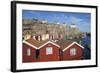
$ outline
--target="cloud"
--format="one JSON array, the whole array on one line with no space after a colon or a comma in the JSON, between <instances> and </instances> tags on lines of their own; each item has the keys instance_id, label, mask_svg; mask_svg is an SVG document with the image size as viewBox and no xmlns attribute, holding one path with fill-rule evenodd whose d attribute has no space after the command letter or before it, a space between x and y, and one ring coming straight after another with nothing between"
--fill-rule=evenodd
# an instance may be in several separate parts
<instances>
[{"instance_id":1,"label":"cloud","mask_svg":"<svg viewBox=\"0 0 100 73\"><path fill-rule=\"evenodd\" d=\"M78 25L79 29L84 32L90 32L91 30L91 26L90 22L80 22Z\"/></svg>"},{"instance_id":2,"label":"cloud","mask_svg":"<svg viewBox=\"0 0 100 73\"><path fill-rule=\"evenodd\" d=\"M69 19L71 23L80 24L78 23L83 22L83 19L72 16L70 17L69 18Z\"/></svg>"},{"instance_id":3,"label":"cloud","mask_svg":"<svg viewBox=\"0 0 100 73\"><path fill-rule=\"evenodd\" d=\"M70 15L69 20L71 23L75 23L80 30L84 32L90 32L91 27L90 22L86 21L85 20L85 19L78 18L73 16L71 16Z\"/></svg>"},{"instance_id":4,"label":"cloud","mask_svg":"<svg viewBox=\"0 0 100 73\"><path fill-rule=\"evenodd\" d=\"M42 14L36 11L27 11L31 14L36 15L38 16Z\"/></svg>"},{"instance_id":5,"label":"cloud","mask_svg":"<svg viewBox=\"0 0 100 73\"><path fill-rule=\"evenodd\" d=\"M68 18L67 15L61 14L62 15L58 14L60 15L56 14L52 16L54 20L54 21L58 22L65 23L65 20L66 22Z\"/></svg>"}]
</instances>

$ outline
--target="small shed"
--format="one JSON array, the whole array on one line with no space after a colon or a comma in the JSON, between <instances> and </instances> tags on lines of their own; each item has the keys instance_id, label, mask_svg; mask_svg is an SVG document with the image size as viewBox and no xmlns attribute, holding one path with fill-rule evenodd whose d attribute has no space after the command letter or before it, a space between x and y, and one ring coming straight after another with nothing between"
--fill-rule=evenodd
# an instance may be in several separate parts
<instances>
[{"instance_id":1,"label":"small shed","mask_svg":"<svg viewBox=\"0 0 100 73\"><path fill-rule=\"evenodd\" d=\"M38 47L39 49L39 57L40 61L58 61L60 58L59 54L59 50L60 46L53 42L48 40L41 42L40 46Z\"/></svg>"},{"instance_id":2,"label":"small shed","mask_svg":"<svg viewBox=\"0 0 100 73\"><path fill-rule=\"evenodd\" d=\"M76 42L71 41L67 40L60 40L55 43L58 44L60 47L60 60L78 60L82 59L83 55L83 49L85 48Z\"/></svg>"},{"instance_id":3,"label":"small shed","mask_svg":"<svg viewBox=\"0 0 100 73\"><path fill-rule=\"evenodd\" d=\"M24 63L27 62L34 62L38 61L37 58L37 54L36 56L37 53L39 41L37 41L33 39L30 39L23 41L22 45L23 43L22 48L22 60Z\"/></svg>"}]
</instances>

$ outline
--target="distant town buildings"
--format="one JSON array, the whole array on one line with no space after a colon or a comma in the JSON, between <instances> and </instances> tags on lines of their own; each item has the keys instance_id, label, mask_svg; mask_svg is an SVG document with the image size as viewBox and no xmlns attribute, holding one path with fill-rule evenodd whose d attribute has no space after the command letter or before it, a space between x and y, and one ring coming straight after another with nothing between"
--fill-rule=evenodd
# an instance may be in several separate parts
<instances>
[{"instance_id":1,"label":"distant town buildings","mask_svg":"<svg viewBox=\"0 0 100 73\"><path fill-rule=\"evenodd\" d=\"M24 20L23 18L23 40L29 39L30 35L33 39L41 41L43 40L52 39L56 39L54 40L59 39L73 39L76 35L76 37L80 36L78 35L82 33L80 31L75 24L71 24L70 26L65 23L58 23L60 22L52 23L48 23L47 19L46 21L45 19L40 21L40 20L35 19L29 20Z\"/></svg>"},{"instance_id":2,"label":"distant town buildings","mask_svg":"<svg viewBox=\"0 0 100 73\"><path fill-rule=\"evenodd\" d=\"M74 24L71 24L70 27L72 28L76 28L78 27Z\"/></svg>"},{"instance_id":3,"label":"distant town buildings","mask_svg":"<svg viewBox=\"0 0 100 73\"><path fill-rule=\"evenodd\" d=\"M40 21L44 24L45 23L48 23L48 21L44 19L45 20Z\"/></svg>"}]
</instances>

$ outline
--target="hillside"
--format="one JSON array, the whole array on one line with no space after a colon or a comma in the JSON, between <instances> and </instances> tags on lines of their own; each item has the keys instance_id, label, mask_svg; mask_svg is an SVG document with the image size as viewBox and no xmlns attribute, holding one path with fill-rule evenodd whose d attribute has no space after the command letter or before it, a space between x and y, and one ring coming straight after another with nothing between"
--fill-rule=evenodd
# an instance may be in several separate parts
<instances>
[{"instance_id":1,"label":"hillside","mask_svg":"<svg viewBox=\"0 0 100 73\"><path fill-rule=\"evenodd\" d=\"M79 29L77 27L75 28L70 27L70 25L64 24L50 23L45 20L39 21L41 20L33 19L31 20L27 19L23 19L23 35L29 34L32 35L39 35L46 34L55 35L53 36L57 38L62 35L64 36L62 37L69 36L73 36L77 34L80 34L81 33Z\"/></svg>"}]
</instances>

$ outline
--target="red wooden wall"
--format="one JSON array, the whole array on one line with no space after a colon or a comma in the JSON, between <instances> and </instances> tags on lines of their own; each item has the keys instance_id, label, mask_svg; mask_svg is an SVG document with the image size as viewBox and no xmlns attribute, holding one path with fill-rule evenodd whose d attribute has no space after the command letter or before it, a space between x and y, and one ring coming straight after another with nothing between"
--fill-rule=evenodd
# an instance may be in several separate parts
<instances>
[{"instance_id":1,"label":"red wooden wall","mask_svg":"<svg viewBox=\"0 0 100 73\"><path fill-rule=\"evenodd\" d=\"M63 60L77 60L82 59L83 52L82 48L75 44L73 45L69 48L63 52ZM77 50L76 55L75 56L71 56L70 53L70 49L72 48L76 48Z\"/></svg>"},{"instance_id":2,"label":"red wooden wall","mask_svg":"<svg viewBox=\"0 0 100 73\"><path fill-rule=\"evenodd\" d=\"M50 43L48 43L48 44L44 46L41 48L40 49L40 53L39 57L40 61L58 61L60 59L59 54L59 48L56 46ZM46 55L46 47L52 47L53 49L52 48L53 53L49 55Z\"/></svg>"}]
</instances>

